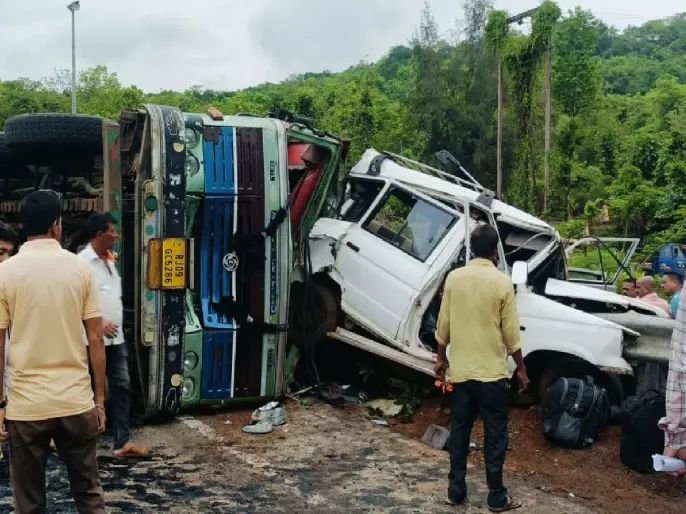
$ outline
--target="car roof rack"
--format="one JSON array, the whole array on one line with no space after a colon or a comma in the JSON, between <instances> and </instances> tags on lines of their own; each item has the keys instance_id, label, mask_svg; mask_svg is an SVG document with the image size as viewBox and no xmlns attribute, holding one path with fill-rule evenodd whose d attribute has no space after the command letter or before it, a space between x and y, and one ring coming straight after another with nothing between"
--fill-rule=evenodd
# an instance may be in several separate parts
<instances>
[{"instance_id":1,"label":"car roof rack","mask_svg":"<svg viewBox=\"0 0 686 514\"><path fill-rule=\"evenodd\" d=\"M390 152L383 152L398 164L413 170L427 174L441 179L470 189L480 193L484 191L485 188L460 166L460 170L469 178L467 179L461 178L452 173L424 164L401 155Z\"/></svg>"}]
</instances>

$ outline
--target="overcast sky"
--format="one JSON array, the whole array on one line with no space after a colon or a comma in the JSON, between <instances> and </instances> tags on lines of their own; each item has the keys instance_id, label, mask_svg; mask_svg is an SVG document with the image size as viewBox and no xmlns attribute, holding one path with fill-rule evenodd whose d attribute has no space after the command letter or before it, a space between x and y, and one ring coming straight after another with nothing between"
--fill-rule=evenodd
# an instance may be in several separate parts
<instances>
[{"instance_id":1,"label":"overcast sky","mask_svg":"<svg viewBox=\"0 0 686 514\"><path fill-rule=\"evenodd\" d=\"M77 70L103 64L118 74L123 83L137 85L146 91L165 89L182 90L193 85L222 90L233 90L268 81L280 81L295 73L342 70L362 60L375 60L384 55L391 46L408 42L418 25L423 5L423 0L83 0L76 16ZM22 77L37 79L53 75L56 68L71 68L71 26L67 0L0 0L0 80ZM557 0L564 12L577 5L591 10L604 21L619 28L686 11L685 0L653 0L646 2L622 0ZM458 26L462 13L462 0L428 0L442 33L448 35ZM496 7L515 14L538 4L538 0L496 0Z\"/></svg>"}]
</instances>

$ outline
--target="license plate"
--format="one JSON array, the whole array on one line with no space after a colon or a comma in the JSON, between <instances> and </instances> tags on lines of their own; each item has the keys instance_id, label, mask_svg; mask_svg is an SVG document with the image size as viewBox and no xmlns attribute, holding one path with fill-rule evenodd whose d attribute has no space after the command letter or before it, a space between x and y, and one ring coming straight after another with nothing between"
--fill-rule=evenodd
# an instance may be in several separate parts
<instances>
[{"instance_id":1,"label":"license plate","mask_svg":"<svg viewBox=\"0 0 686 514\"><path fill-rule=\"evenodd\" d=\"M186 271L187 267L186 244L186 239L182 238L168 238L162 240L162 287L165 289L186 289Z\"/></svg>"}]
</instances>

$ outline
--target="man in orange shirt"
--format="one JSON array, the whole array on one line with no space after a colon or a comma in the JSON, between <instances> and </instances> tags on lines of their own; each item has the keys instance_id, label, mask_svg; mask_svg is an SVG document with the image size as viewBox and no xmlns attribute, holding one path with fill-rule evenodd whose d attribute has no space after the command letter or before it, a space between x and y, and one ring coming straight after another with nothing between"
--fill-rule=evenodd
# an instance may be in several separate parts
<instances>
[{"instance_id":1,"label":"man in orange shirt","mask_svg":"<svg viewBox=\"0 0 686 514\"><path fill-rule=\"evenodd\" d=\"M55 442L60 457L67 467L73 496L79 513L104 514L104 495L99 476L96 457L96 439L105 427L104 399L105 357L101 312L97 283L90 267L75 255L61 248L61 200L53 190L39 190L28 195L21 203L20 216L27 239L16 256L4 263L0 275L0 341L11 328L8 365L10 375L8 396L4 393L3 381L4 369L0 370L0 437L10 436L10 463L15 509L19 513L46 512L45 468L51 439ZM83 345L82 326L86 329L90 346ZM4 360L5 346L0 345L0 363ZM93 373L91 382L89 362Z\"/></svg>"}]
</instances>

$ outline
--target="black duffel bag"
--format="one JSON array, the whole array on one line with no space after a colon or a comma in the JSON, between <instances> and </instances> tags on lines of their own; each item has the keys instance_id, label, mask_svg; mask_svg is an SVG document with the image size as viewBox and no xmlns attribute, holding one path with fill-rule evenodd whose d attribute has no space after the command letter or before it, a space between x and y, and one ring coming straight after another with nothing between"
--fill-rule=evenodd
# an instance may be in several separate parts
<instances>
[{"instance_id":1,"label":"black duffel bag","mask_svg":"<svg viewBox=\"0 0 686 514\"><path fill-rule=\"evenodd\" d=\"M544 437L552 443L561 447L578 449L591 445L598 437L600 432L607 424L610 413L610 406L606 390L595 385L592 377L588 376L584 379L561 377L548 390L542 404L542 428Z\"/></svg>"},{"instance_id":2,"label":"black duffel bag","mask_svg":"<svg viewBox=\"0 0 686 514\"><path fill-rule=\"evenodd\" d=\"M622 407L622 432L620 450L620 457L623 464L636 471L643 473L653 472L652 461L652 454L662 454L664 447L664 432L657 426L659 419L665 415L666 408L665 403L665 395L656 390L646 390L638 395L627 398Z\"/></svg>"}]
</instances>

